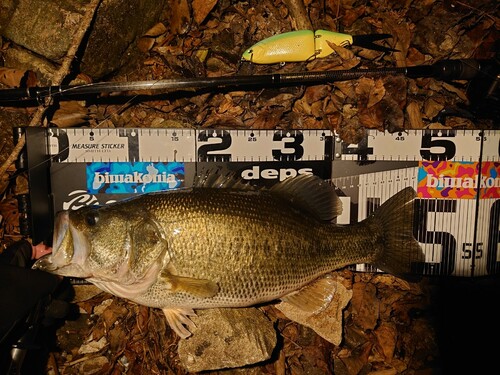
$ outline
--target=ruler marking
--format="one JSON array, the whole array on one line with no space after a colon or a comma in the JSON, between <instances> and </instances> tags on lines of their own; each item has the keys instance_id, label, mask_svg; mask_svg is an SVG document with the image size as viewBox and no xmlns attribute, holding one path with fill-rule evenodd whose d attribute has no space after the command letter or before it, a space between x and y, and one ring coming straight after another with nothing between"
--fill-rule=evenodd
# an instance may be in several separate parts
<instances>
[{"instance_id":1,"label":"ruler marking","mask_svg":"<svg viewBox=\"0 0 500 375\"><path fill-rule=\"evenodd\" d=\"M478 185L474 199L448 199L455 202L455 211L440 210L431 208L437 208L438 203L430 203L429 199L422 202L428 218L427 232L443 232L442 242L436 241L436 233L429 234L434 242L424 244L430 262L434 262L442 269L455 264L455 274L467 274L481 275L487 272L488 238L484 238L489 225L479 221L490 216L490 209L480 196L480 188ZM115 149L103 154L77 146L89 141L90 134L94 133L97 143L113 143L117 139L128 141L127 135L138 134L140 143L138 161L167 161L198 162L198 132L203 130L183 129L157 129L149 128L127 129L89 129L83 128L59 129L48 129L50 155L61 153L58 135L69 136L69 147L67 159L53 163L84 163L97 160L112 162L133 162L128 156ZM428 148L431 155L438 155L444 151L437 144L455 145L455 152L447 161L459 163L479 162L480 167L485 161L499 161L498 144L500 133L492 130L466 130L422 131L412 129L399 135L369 130L365 148L373 148L373 153L366 156L367 160L380 161L388 163L425 161L421 153L424 148L423 136L430 133L432 146ZM357 145L338 149L334 138L331 151L326 150L327 143L324 138L337 133L324 130L299 131L228 129L234 141L229 151L232 155L232 161L239 162L290 161L299 162L324 161L344 163L348 160L361 161L360 156L363 149ZM406 167L358 178L358 184L353 177L335 178L336 184L340 184L340 189L358 189L358 216L366 215L376 205L374 199L378 197L383 201L407 185L417 188L417 167ZM298 160L290 156L288 142L284 153L275 158L266 151L275 148L273 139L274 135L286 138L295 137L300 133L304 135L303 156ZM212 153L204 161L210 161L212 156L219 162L232 162L219 155ZM450 249L453 245L453 238L448 235L453 235L457 243L455 253L447 251L442 255L443 247ZM224 130L208 131L209 138L223 136ZM465 257L463 253L472 241L472 258ZM252 132L258 138L256 142L249 142L248 138ZM171 136L176 133L182 137L177 141L172 141ZM479 167L479 180L484 172ZM418 228L425 237L424 228ZM335 157L335 152L339 152L341 157ZM146 145L154 145L150 150ZM484 254L479 257L480 249ZM433 199L440 202L444 199Z\"/></svg>"},{"instance_id":2,"label":"ruler marking","mask_svg":"<svg viewBox=\"0 0 500 375\"><path fill-rule=\"evenodd\" d=\"M476 206L474 216L474 221L475 225L474 226L473 239L472 244L473 242L472 254L471 275L474 276L475 268L475 263L477 243L477 232L480 202L481 191L481 187L479 181L481 181L482 171L482 156L484 137L480 136L480 150L478 163L479 167L477 177L478 175L478 182L476 188Z\"/></svg>"}]
</instances>

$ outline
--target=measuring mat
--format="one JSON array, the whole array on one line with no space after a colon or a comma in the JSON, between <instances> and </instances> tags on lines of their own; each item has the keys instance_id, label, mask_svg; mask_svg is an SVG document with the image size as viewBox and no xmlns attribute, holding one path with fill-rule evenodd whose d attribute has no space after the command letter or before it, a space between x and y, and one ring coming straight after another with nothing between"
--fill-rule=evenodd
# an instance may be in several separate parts
<instances>
[{"instance_id":1,"label":"measuring mat","mask_svg":"<svg viewBox=\"0 0 500 375\"><path fill-rule=\"evenodd\" d=\"M414 236L420 242L425 254L425 262L420 272L425 275L456 276L486 276L500 273L500 130L414 130L392 133L369 130L359 144L347 144L329 130L214 130L137 128L107 129L15 128L14 136L15 142L23 133L26 137L25 151L18 160L18 169L28 171L30 194L19 196L22 232L32 238L34 243L51 241L54 214L60 210L75 209L91 204L105 204L144 193L190 187L196 175L217 168L237 172L242 178L255 184L269 186L288 177L306 173L313 173L333 183L343 203L343 211L336 224L351 224L366 218L385 201L405 187L410 186L416 190ZM360 264L353 267L359 271L375 271L367 265Z\"/></svg>"}]
</instances>

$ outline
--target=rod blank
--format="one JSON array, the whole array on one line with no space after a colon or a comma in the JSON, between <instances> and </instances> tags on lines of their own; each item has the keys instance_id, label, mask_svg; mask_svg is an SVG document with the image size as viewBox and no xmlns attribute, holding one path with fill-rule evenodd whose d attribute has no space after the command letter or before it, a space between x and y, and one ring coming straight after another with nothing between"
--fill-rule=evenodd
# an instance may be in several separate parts
<instances>
[{"instance_id":1,"label":"rod blank","mask_svg":"<svg viewBox=\"0 0 500 375\"><path fill-rule=\"evenodd\" d=\"M158 92L165 91L194 91L203 89L232 88L248 88L271 87L290 85L301 85L316 84L352 80L364 77L395 75L404 75L410 78L417 78L430 77L442 80L471 80L481 72L481 60L443 60L430 65L400 68L353 69L349 70L317 71L293 73L279 73L260 75L252 75L213 77L177 78L153 81L109 82L103 82L80 85L68 85L6 89L0 90L0 103L30 100L40 100L47 97L56 97L61 99L107 93L115 93L131 91L140 91L153 90Z\"/></svg>"}]
</instances>

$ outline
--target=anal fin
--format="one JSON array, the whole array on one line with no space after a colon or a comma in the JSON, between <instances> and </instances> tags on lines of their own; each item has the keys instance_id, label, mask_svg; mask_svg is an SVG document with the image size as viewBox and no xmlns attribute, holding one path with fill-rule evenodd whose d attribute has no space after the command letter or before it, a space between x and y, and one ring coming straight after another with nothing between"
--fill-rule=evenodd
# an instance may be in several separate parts
<instances>
[{"instance_id":1,"label":"anal fin","mask_svg":"<svg viewBox=\"0 0 500 375\"><path fill-rule=\"evenodd\" d=\"M336 283L330 275L325 276L304 287L298 291L281 298L282 301L292 304L297 308L307 313L316 314L325 309L331 301L336 290Z\"/></svg>"},{"instance_id":2,"label":"anal fin","mask_svg":"<svg viewBox=\"0 0 500 375\"><path fill-rule=\"evenodd\" d=\"M188 316L197 316L193 309L187 308L165 308L161 310L164 312L167 321L170 326L182 339L186 339L188 337L192 334L191 330L196 326Z\"/></svg>"}]
</instances>

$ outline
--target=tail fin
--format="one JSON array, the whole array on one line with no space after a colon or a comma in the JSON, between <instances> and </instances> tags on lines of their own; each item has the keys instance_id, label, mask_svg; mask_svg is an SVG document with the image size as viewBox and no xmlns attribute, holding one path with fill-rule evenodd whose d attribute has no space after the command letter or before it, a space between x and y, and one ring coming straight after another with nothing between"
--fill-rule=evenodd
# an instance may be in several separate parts
<instances>
[{"instance_id":1,"label":"tail fin","mask_svg":"<svg viewBox=\"0 0 500 375\"><path fill-rule=\"evenodd\" d=\"M416 196L415 190L411 187L407 187L396 194L385 202L380 207L369 220L374 221L381 227L382 233L383 249L377 256L373 264L378 268L394 275L408 280L415 281L421 277L417 274L412 272L416 266L421 265L424 260L424 254L419 244L413 236L413 229L414 213L413 202Z\"/></svg>"}]
</instances>

